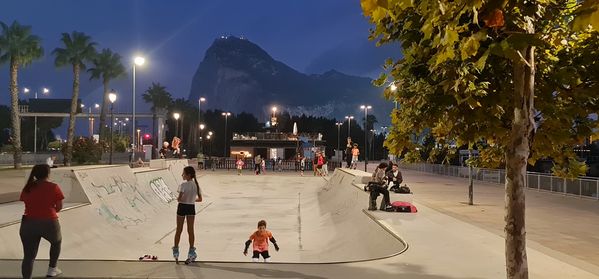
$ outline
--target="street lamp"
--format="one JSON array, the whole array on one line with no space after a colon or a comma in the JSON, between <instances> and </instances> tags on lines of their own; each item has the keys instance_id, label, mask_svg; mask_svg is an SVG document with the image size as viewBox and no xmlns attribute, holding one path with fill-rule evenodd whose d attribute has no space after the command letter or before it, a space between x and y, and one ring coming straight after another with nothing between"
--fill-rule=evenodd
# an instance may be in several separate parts
<instances>
[{"instance_id":1,"label":"street lamp","mask_svg":"<svg viewBox=\"0 0 599 279\"><path fill-rule=\"evenodd\" d=\"M93 137L94 127L94 117L92 117L92 107L91 105L88 109L89 121L89 130L90 138ZM93 107L96 109L99 109L100 105L96 103Z\"/></svg>"},{"instance_id":2,"label":"street lamp","mask_svg":"<svg viewBox=\"0 0 599 279\"><path fill-rule=\"evenodd\" d=\"M37 152L37 116L38 115L34 116L34 156L36 156ZM43 86L42 91L43 95L46 95L50 93L50 91L48 88L44 87ZM25 87L24 89L23 87L23 92L24 94L28 94L30 91L30 89ZM35 91L34 98L37 99L38 99L38 94L36 89Z\"/></svg>"},{"instance_id":3,"label":"street lamp","mask_svg":"<svg viewBox=\"0 0 599 279\"><path fill-rule=\"evenodd\" d=\"M209 131L207 137L208 142L209 140L209 149L208 156L211 157L212 151L212 142L211 138L213 134L213 132L211 131Z\"/></svg>"},{"instance_id":4,"label":"street lamp","mask_svg":"<svg viewBox=\"0 0 599 279\"><path fill-rule=\"evenodd\" d=\"M222 112L222 114L225 118L225 131L224 136L225 141L224 152L224 156L226 159L227 155L227 129L228 117L232 114L229 112Z\"/></svg>"},{"instance_id":5,"label":"street lamp","mask_svg":"<svg viewBox=\"0 0 599 279\"><path fill-rule=\"evenodd\" d=\"M354 119L354 116L345 116L345 119L349 120L348 121L348 137L351 137L350 131L351 125L351 120Z\"/></svg>"},{"instance_id":6,"label":"street lamp","mask_svg":"<svg viewBox=\"0 0 599 279\"><path fill-rule=\"evenodd\" d=\"M141 140L140 134L141 130L138 128L137 130L136 128L137 136L137 141L136 141L138 148L137 150L139 151L139 149L141 146L142 145Z\"/></svg>"},{"instance_id":7,"label":"street lamp","mask_svg":"<svg viewBox=\"0 0 599 279\"><path fill-rule=\"evenodd\" d=\"M340 149L340 127L344 124L341 122L336 122L335 125L337 126L338 130L338 140L337 151L341 150Z\"/></svg>"},{"instance_id":8,"label":"street lamp","mask_svg":"<svg viewBox=\"0 0 599 279\"><path fill-rule=\"evenodd\" d=\"M132 139L136 138L135 137L136 125L136 109L135 105L136 95L135 93L136 89L135 84L136 86L136 66L142 66L145 62L145 58L143 57L138 56L134 58L133 69L132 90L132 123L133 121L132 130ZM135 160L135 148L137 144L134 143L132 147L133 157L132 155L132 160Z\"/></svg>"},{"instance_id":9,"label":"street lamp","mask_svg":"<svg viewBox=\"0 0 599 279\"><path fill-rule=\"evenodd\" d=\"M369 105L361 105L360 108L365 111L364 126L365 143L364 148L365 154L364 159L365 157L365 172L367 172L368 156L368 151L367 153L368 147L368 133L367 122L368 110L373 108Z\"/></svg>"},{"instance_id":10,"label":"street lamp","mask_svg":"<svg viewBox=\"0 0 599 279\"><path fill-rule=\"evenodd\" d=\"M180 114L175 112L174 114L173 112L173 117L174 117L176 121L176 125L175 136L179 135L178 134L178 121L180 117Z\"/></svg>"},{"instance_id":11,"label":"street lamp","mask_svg":"<svg viewBox=\"0 0 599 279\"><path fill-rule=\"evenodd\" d=\"M271 120L271 125L272 127L276 127L276 130L274 131L278 132L278 123L276 115L277 109L276 105L275 107L274 105L271 110L272 110L273 114Z\"/></svg>"},{"instance_id":12,"label":"street lamp","mask_svg":"<svg viewBox=\"0 0 599 279\"><path fill-rule=\"evenodd\" d=\"M114 102L116 101L117 97L116 93L115 91L111 91L108 96L111 103L110 107L111 119L111 123L115 122L114 121L114 116L113 112ZM112 164L113 152L113 147L114 143L113 140L113 126L115 125L110 125L110 149L109 162L110 166Z\"/></svg>"}]
</instances>

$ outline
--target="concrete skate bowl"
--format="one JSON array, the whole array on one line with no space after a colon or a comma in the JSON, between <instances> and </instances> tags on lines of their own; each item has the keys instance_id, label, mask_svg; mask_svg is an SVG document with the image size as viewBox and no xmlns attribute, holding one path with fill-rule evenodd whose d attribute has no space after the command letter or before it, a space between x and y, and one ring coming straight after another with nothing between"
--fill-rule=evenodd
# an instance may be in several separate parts
<instances>
[{"instance_id":1,"label":"concrete skate bowl","mask_svg":"<svg viewBox=\"0 0 599 279\"><path fill-rule=\"evenodd\" d=\"M67 175L56 181L60 184L64 183L65 203L72 200L85 201L82 206L59 213L63 238L61 259L98 259L102 260L123 259L135 259L142 254L150 253L155 242L172 231L173 214L176 210L176 191L178 183L174 172L168 169L132 169L127 166L111 166L107 167L79 168L71 171L75 181L67 184ZM0 228L0 259L22 259L21 246L18 233L19 223ZM42 240L41 251L48 248L46 243ZM39 258L43 259L48 257L40 251ZM17 214L22 214L21 208Z\"/></svg>"},{"instance_id":2,"label":"concrete skate bowl","mask_svg":"<svg viewBox=\"0 0 599 279\"><path fill-rule=\"evenodd\" d=\"M317 177L233 175L208 172L199 179L205 201L196 205L196 244L200 261L225 262L247 262L251 259L242 255L243 244L255 229L258 220L265 219L281 247L280 252L271 251L273 262L300 263L333 263L372 260L398 255L407 249L407 245L364 212L367 202L367 195L352 184L356 174L337 170L329 181ZM77 170L72 171L90 203L75 209L61 212L60 216L63 238L61 260L135 260L145 254L157 255L160 260L172 260L171 250L175 226L176 198L180 166L173 168L135 170L124 166ZM19 224L0 228L0 259L22 259L22 250L18 234ZM182 257L187 253L187 234L184 229L180 244ZM48 244L43 241L37 258L47 259Z\"/></svg>"}]
</instances>

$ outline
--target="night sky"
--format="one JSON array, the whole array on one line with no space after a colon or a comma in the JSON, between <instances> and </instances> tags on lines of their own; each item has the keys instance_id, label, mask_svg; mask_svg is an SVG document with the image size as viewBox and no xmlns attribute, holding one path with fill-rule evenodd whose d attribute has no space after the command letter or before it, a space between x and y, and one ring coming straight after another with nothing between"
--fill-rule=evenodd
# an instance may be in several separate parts
<instances>
[{"instance_id":1,"label":"night sky","mask_svg":"<svg viewBox=\"0 0 599 279\"><path fill-rule=\"evenodd\" d=\"M193 75L202 59L205 51L216 38L223 35L243 36L260 46L276 59L302 72L309 73L321 73L333 68L345 73L362 76L377 77L385 57L398 56L399 50L393 47L375 48L374 42L367 40L370 25L362 15L359 0L311 0L291 1L271 0L249 1L141 1L125 0L82 1L78 0L36 1L3 1L0 11L0 20L8 24L15 20L24 25L30 25L34 34L41 37L45 56L21 71L19 77L19 88L28 87L32 90L49 87L53 98L71 98L72 75L70 67L59 69L55 68L51 51L60 46L60 34L64 32L80 31L90 35L98 44L97 49L109 48L117 52L124 58L122 63L132 65L132 57L138 53L146 57L146 65L137 68L137 97L138 111L148 111L148 106L141 101L141 94L154 82L160 82L176 97L187 97ZM111 87L121 93L114 110L130 111L131 101L131 65L127 77L111 83ZM98 80L89 81L89 74L83 74L81 86L81 99L85 105L101 102L102 85ZM8 104L8 65L0 65L0 104Z\"/></svg>"}]
</instances>

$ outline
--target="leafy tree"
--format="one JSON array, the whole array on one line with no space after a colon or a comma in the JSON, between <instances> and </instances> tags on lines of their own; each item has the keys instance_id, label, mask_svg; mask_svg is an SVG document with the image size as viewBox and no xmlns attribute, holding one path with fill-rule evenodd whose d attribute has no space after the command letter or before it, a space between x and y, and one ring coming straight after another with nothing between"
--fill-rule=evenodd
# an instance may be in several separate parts
<instances>
[{"instance_id":1,"label":"leafy tree","mask_svg":"<svg viewBox=\"0 0 599 279\"><path fill-rule=\"evenodd\" d=\"M104 91L102 105L101 104L100 123L100 141L105 141L108 134L106 123L106 116L109 106L109 101L108 97L109 93L109 84L111 80L121 77L126 75L125 69L121 61L121 55L114 53L109 49L103 49L101 53L97 54L92 60L94 67L87 70L91 75L90 79L102 79L103 87Z\"/></svg>"},{"instance_id":2,"label":"leafy tree","mask_svg":"<svg viewBox=\"0 0 599 279\"><path fill-rule=\"evenodd\" d=\"M371 31L371 37L379 44L400 42L404 57L397 61L387 60L385 65L398 90L386 90L386 97L403 105L392 113L393 126L386 144L389 149L395 151L415 148L410 136L430 127L433 137L446 142L454 141L459 145L482 142L501 151L492 153L504 157L506 168L506 211L505 215L506 263L507 278L528 278L526 244L524 189L527 163L543 157L556 157L554 170L557 174L574 176L584 172L585 166L577 161L571 146L581 138L588 136L597 125L597 120L590 118L590 113L598 111L597 81L599 69L595 62L599 34L591 28L582 28L578 14L584 15L588 23L597 23L597 0L585 0L581 11L576 0L545 1L513 0L450 1L428 0L361 0L363 10L375 27ZM383 85L388 76L384 73L376 84Z\"/></svg>"},{"instance_id":3,"label":"leafy tree","mask_svg":"<svg viewBox=\"0 0 599 279\"><path fill-rule=\"evenodd\" d=\"M56 56L55 60L55 64L57 67L72 66L73 76L73 87L70 114L70 118L67 133L67 137L66 150L63 151L65 156L64 157L65 165L70 167L72 158L75 122L75 115L78 109L78 105L80 82L80 71L86 69L86 64L94 58L96 54L95 47L96 43L92 42L90 37L83 33L74 31L70 34L66 33L62 34L61 42L64 44L64 48L57 48L52 52Z\"/></svg>"},{"instance_id":4,"label":"leafy tree","mask_svg":"<svg viewBox=\"0 0 599 279\"><path fill-rule=\"evenodd\" d=\"M14 151L14 161L13 163L15 168L21 168L22 164L22 149L20 136L21 132L20 120L18 108L18 72L20 67L24 67L43 56L43 51L40 38L31 33L31 27L22 25L15 21L10 26L0 21L0 26L2 29L2 33L0 36L0 63L4 63L9 62L10 82L9 87L11 99L11 112L12 131L11 135Z\"/></svg>"},{"instance_id":5,"label":"leafy tree","mask_svg":"<svg viewBox=\"0 0 599 279\"><path fill-rule=\"evenodd\" d=\"M153 114L152 123L152 132L154 136L154 146L158 146L159 140L156 136L156 116L157 112L165 109L171 106L173 102L172 95L165 89L167 88L158 83L153 83L146 91L142 96L144 101L152 104L151 109Z\"/></svg>"}]
</instances>

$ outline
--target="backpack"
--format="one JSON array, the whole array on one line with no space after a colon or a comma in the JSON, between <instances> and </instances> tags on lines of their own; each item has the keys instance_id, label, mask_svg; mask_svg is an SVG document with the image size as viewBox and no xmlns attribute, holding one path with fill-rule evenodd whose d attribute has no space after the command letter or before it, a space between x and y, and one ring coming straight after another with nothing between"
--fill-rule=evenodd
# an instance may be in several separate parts
<instances>
[{"instance_id":1,"label":"backpack","mask_svg":"<svg viewBox=\"0 0 599 279\"><path fill-rule=\"evenodd\" d=\"M417 212L417 208L412 204L408 202L398 201L394 201L396 202L391 203L391 207L390 207L389 211L396 212L411 213L415 213Z\"/></svg>"},{"instance_id":2,"label":"backpack","mask_svg":"<svg viewBox=\"0 0 599 279\"><path fill-rule=\"evenodd\" d=\"M409 188L406 183L405 185L395 188L394 187L394 191L395 193L406 194L410 194L411 192L410 188Z\"/></svg>"}]
</instances>

